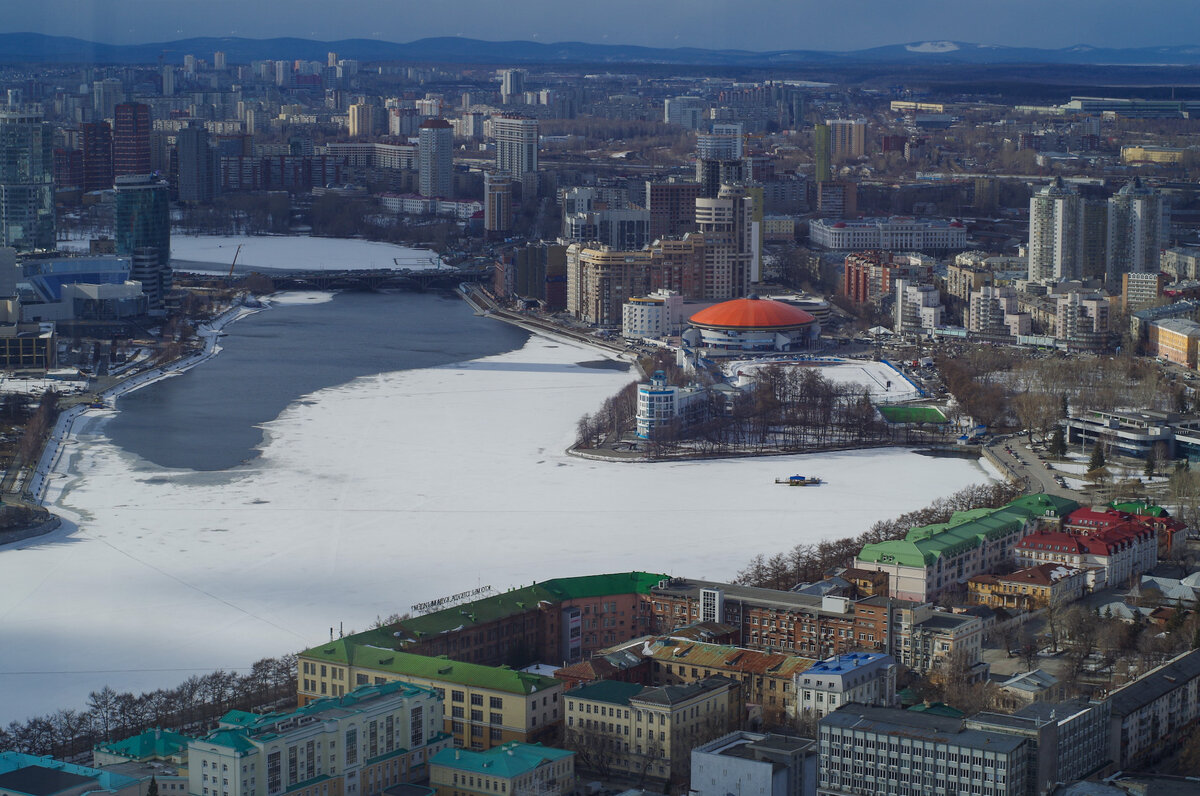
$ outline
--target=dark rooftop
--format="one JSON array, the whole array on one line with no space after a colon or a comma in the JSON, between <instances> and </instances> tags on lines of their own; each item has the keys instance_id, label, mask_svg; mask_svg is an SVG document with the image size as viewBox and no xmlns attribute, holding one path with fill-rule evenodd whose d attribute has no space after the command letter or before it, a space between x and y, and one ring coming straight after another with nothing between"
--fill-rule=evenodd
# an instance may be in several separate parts
<instances>
[{"instance_id":1,"label":"dark rooftop","mask_svg":"<svg viewBox=\"0 0 1200 796\"><path fill-rule=\"evenodd\" d=\"M41 766L26 766L0 775L0 790L14 791L32 796L48 796L94 783L98 786L97 781L93 778Z\"/></svg>"}]
</instances>

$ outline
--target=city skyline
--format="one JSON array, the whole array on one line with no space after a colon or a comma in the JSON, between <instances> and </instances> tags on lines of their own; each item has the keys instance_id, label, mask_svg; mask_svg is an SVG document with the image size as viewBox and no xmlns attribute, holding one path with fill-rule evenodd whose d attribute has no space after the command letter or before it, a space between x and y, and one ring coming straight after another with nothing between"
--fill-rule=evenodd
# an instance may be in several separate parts
<instances>
[{"instance_id":1,"label":"city skyline","mask_svg":"<svg viewBox=\"0 0 1200 796\"><path fill-rule=\"evenodd\" d=\"M1200 22L1200 7L1178 0L1151 0L1140 5L1137 17L1121 13L1129 5L1111 0L1066 0L1050 5L1032 0L1019 0L1000 6L971 3L950 4L940 0L915 0L902 8L877 0L849 0L834 7L822 3L804 2L781 6L769 0L679 2L615 0L601 7L563 9L547 0L521 0L499 12L494 4L471 0L406 9L402 18L388 13L394 7L377 0L353 0L343 13L331 18L315 0L295 0L286 16L277 15L271 5L217 0L203 5L167 4L145 0L115 0L102 4L85 0L49 0L44 3L10 9L2 31L70 36L110 44L148 43L200 36L262 38L282 36L329 40L351 38L406 42L428 37L457 36L495 41L526 40L548 43L578 41L602 44L765 51L791 49L846 51L913 42L945 40L1011 47L1062 48L1075 46L1128 47L1190 44L1189 32ZM754 16L774 21L765 27L739 24ZM876 22L869 28L858 23L866 18Z\"/></svg>"}]
</instances>

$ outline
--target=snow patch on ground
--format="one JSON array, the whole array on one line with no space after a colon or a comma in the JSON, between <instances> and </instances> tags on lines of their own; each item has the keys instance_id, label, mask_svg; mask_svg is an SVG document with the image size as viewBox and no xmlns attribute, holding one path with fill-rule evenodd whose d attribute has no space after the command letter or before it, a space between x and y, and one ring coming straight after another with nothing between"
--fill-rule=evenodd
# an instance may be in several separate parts
<instances>
[{"instance_id":1,"label":"snow patch on ground","mask_svg":"<svg viewBox=\"0 0 1200 796\"><path fill-rule=\"evenodd\" d=\"M364 270L402 268L418 270L441 267L440 261L432 251L364 240L298 236L207 236L171 235L171 259L193 262L218 263L228 267L232 262L238 246L243 246L237 257L237 266L293 270Z\"/></svg>"},{"instance_id":2,"label":"snow patch on ground","mask_svg":"<svg viewBox=\"0 0 1200 796\"><path fill-rule=\"evenodd\" d=\"M732 375L739 374L752 375L756 370L774 365L785 367L815 367L825 380L837 385L857 385L865 387L872 400L884 403L893 403L913 400L921 397L919 390L901 374L886 363L866 360L833 360L816 358L797 361L741 361L726 365L726 372Z\"/></svg>"},{"instance_id":3,"label":"snow patch on ground","mask_svg":"<svg viewBox=\"0 0 1200 796\"><path fill-rule=\"evenodd\" d=\"M347 632L424 600L486 584L502 589L549 577L635 569L727 580L753 555L787 550L797 543L844 537L990 476L979 466L963 459L926 457L898 449L654 464L613 464L566 456L578 418L628 382L628 374L578 365L597 358L594 350L535 336L519 351L451 366L376 375L307 395L266 425L262 456L222 474L164 470L115 448L104 435L108 412L88 411L74 419L73 434L50 463L47 504L67 518L61 531L0 550L0 671L5 674L0 723L82 705L88 693L104 685L137 691L175 685L193 673L246 668L252 661L316 645L343 623ZM796 472L820 476L826 484L802 490L777 487L773 479Z\"/></svg>"}]
</instances>

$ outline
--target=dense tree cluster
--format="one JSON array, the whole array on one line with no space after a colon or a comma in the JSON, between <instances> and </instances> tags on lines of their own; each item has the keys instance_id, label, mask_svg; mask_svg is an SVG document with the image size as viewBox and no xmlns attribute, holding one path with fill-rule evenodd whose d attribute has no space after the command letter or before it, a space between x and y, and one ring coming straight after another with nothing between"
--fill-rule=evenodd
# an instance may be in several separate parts
<instances>
[{"instance_id":1,"label":"dense tree cluster","mask_svg":"<svg viewBox=\"0 0 1200 796\"><path fill-rule=\"evenodd\" d=\"M910 528L948 521L955 512L1003 506L1021 493L1007 482L991 482L969 486L945 497L939 498L926 507L906 513L892 519L878 521L859 536L796 545L792 550L768 556L759 553L737 576L735 582L751 586L787 590L800 583L820 580L830 568L848 565L864 545L902 538Z\"/></svg>"},{"instance_id":2,"label":"dense tree cluster","mask_svg":"<svg viewBox=\"0 0 1200 796\"><path fill-rule=\"evenodd\" d=\"M288 655L281 658L265 658L255 662L245 675L222 670L190 677L174 689L159 689L138 695L128 692L118 692L107 686L91 693L85 710L64 709L22 722L14 721L0 731L0 751L15 751L64 759L87 752L97 743L129 737L151 728L168 728L195 735L213 726L218 718L231 710L271 709L293 703L296 684L296 655Z\"/></svg>"}]
</instances>

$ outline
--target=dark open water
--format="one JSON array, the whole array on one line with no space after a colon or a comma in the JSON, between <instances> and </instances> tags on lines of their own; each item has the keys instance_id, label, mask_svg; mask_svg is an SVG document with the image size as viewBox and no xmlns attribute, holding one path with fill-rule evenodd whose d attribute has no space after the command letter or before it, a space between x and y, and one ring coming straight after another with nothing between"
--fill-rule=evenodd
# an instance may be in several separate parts
<instances>
[{"instance_id":1,"label":"dark open water","mask_svg":"<svg viewBox=\"0 0 1200 796\"><path fill-rule=\"evenodd\" d=\"M118 401L119 412L105 429L116 445L162 467L212 471L227 469L254 457L264 437L258 425L272 420L301 396L364 376L393 371L432 367L503 353L523 346L528 333L507 324L475 316L465 301L431 294L343 293L324 303L285 306L263 311L227 326L220 354L183 374L132 392Z\"/></svg>"}]
</instances>

